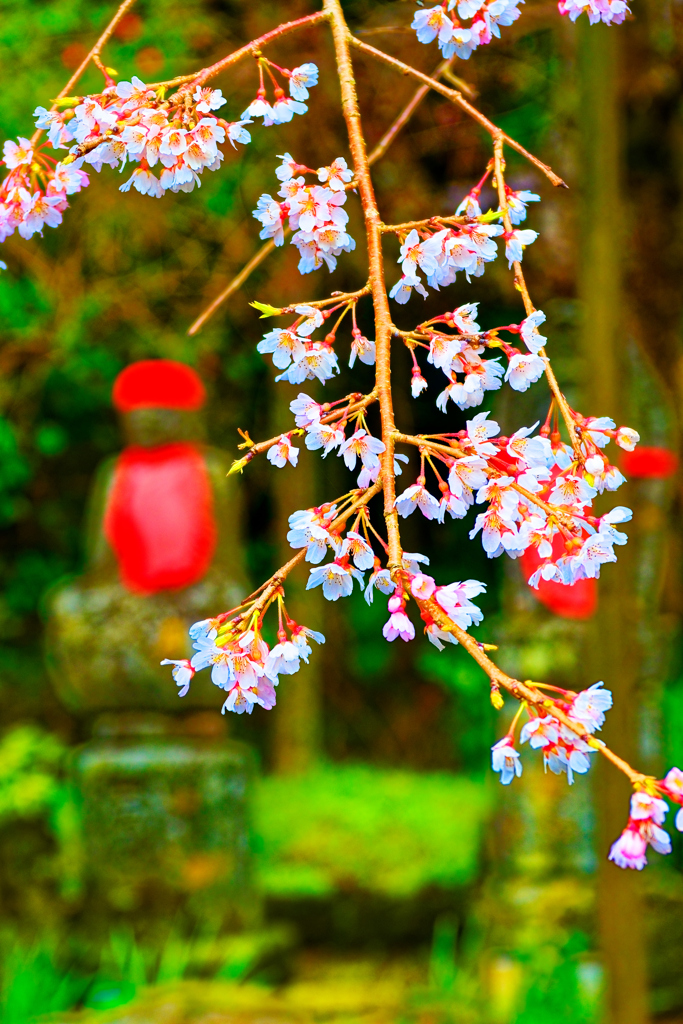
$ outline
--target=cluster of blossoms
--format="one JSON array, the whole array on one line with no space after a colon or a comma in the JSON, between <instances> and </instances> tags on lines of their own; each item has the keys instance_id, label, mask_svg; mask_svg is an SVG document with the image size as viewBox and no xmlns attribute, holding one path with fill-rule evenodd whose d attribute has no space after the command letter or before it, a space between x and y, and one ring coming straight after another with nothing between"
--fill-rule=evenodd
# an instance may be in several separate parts
<instances>
[{"instance_id":1,"label":"cluster of blossoms","mask_svg":"<svg viewBox=\"0 0 683 1024\"><path fill-rule=\"evenodd\" d=\"M278 192L283 201L279 202L268 194L261 195L253 215L263 225L260 234L261 239L271 238L278 247L284 243L284 226L287 221L294 234L291 241L298 248L300 256L299 270L302 275L316 270L326 264L330 272L336 268L337 257L343 252L355 250L355 241L347 232L348 215L344 209L348 187L354 176L343 157L335 159L331 165L313 170L295 161L288 152L281 156L282 162L275 171L282 184ZM306 185L304 174L316 174L320 185Z\"/></svg>"},{"instance_id":2,"label":"cluster of blossoms","mask_svg":"<svg viewBox=\"0 0 683 1024\"><path fill-rule=\"evenodd\" d=\"M583 13L587 14L591 25L601 22L608 24L621 24L630 10L625 0L559 0L558 7L560 14L567 15L573 22Z\"/></svg>"},{"instance_id":3,"label":"cluster of blossoms","mask_svg":"<svg viewBox=\"0 0 683 1024\"><path fill-rule=\"evenodd\" d=\"M511 26L520 17L519 5L525 0L443 0L437 6L417 11L411 24L419 41L428 45L436 40L444 58L451 58L456 55L465 60L481 45L489 44L494 37L500 39L500 26ZM568 15L573 22L584 12L588 15L590 23L621 24L630 10L625 0L558 0L559 14Z\"/></svg>"},{"instance_id":4,"label":"cluster of blossoms","mask_svg":"<svg viewBox=\"0 0 683 1024\"><path fill-rule=\"evenodd\" d=\"M669 808L662 795L680 806L675 819L675 826L679 831L683 831L683 772L674 766L661 781L649 780L648 789L638 790L631 797L630 813L628 823L621 835L611 847L609 858L620 867L641 870L647 864L646 853L648 845L661 854L671 853L671 838L662 826Z\"/></svg>"},{"instance_id":5,"label":"cluster of blossoms","mask_svg":"<svg viewBox=\"0 0 683 1024\"><path fill-rule=\"evenodd\" d=\"M367 516L361 514L344 536L344 527L335 525L340 510L337 504L297 511L290 516L287 540L294 549L305 549L305 560L315 566L310 571L307 590L320 586L326 600L335 601L352 593L354 578L363 591L366 603L373 604L375 589L388 597L389 618L384 626L383 635L389 642L401 637L405 642L415 638L415 629L405 610L410 594L419 603L427 637L438 649L443 650L443 641L457 643L455 637L436 622L425 602L434 601L449 620L464 630L481 622L484 615L471 599L485 592L485 584L472 580L440 586L421 567L429 565L429 559L421 553L402 552L402 583L396 584L373 550ZM333 556L331 561L319 565L329 552ZM358 532L360 523L366 537ZM367 583L363 574L370 571Z\"/></svg>"},{"instance_id":6,"label":"cluster of blossoms","mask_svg":"<svg viewBox=\"0 0 683 1024\"><path fill-rule=\"evenodd\" d=\"M592 734L604 725L605 713L612 705L612 694L600 682L578 693L554 689L562 695L545 701L553 706L543 714L532 708L529 712L530 717L520 731L520 743L529 742L530 747L542 750L544 767L556 774L565 773L571 785L574 773L583 774L590 768L590 757L599 747L589 742ZM611 847L609 858L619 867L641 870L647 864L646 853L648 845L661 854L671 853L671 838L662 827L669 808L664 796L679 806L675 821L676 828L683 832L683 772L674 766L662 780L647 780L643 789L636 789L631 798L629 819L626 828ZM508 732L492 749L492 767L505 786L522 774L521 758L515 747L515 731L519 713ZM587 738L583 738L552 714L556 708L568 722L577 725Z\"/></svg>"},{"instance_id":7,"label":"cluster of blossoms","mask_svg":"<svg viewBox=\"0 0 683 1024\"><path fill-rule=\"evenodd\" d=\"M520 731L520 743L529 742L530 748L542 750L544 767L558 775L565 772L569 785L573 783L573 773L584 774L590 767L590 754L595 753L595 748L588 743L550 713L541 714L533 708L528 719ZM603 683L599 682L578 693L560 690L562 697L552 699L553 707L564 713L569 721L582 727L587 733L592 734L601 728L605 719L605 712L612 707L612 693L603 688ZM514 747L516 718L510 730L492 749L492 769L500 774L502 784L508 785L514 777L522 775L522 765L519 753Z\"/></svg>"},{"instance_id":8,"label":"cluster of blossoms","mask_svg":"<svg viewBox=\"0 0 683 1024\"><path fill-rule=\"evenodd\" d=\"M220 90L203 87L183 87L166 99L164 87L150 88L138 78L116 84L110 81L102 93L60 101L59 109L36 108L36 128L48 132L48 142L36 149L27 138L4 143L3 162L10 172L0 185L0 242L16 230L25 238L61 223L63 211L68 207L67 197L90 184L84 164L99 172L106 165L123 170L126 164L137 164L130 178L119 188L123 193L133 187L139 192L159 199L165 192L188 192L201 184L200 176L204 170L217 171L224 157L220 144L250 143L252 137L245 126L262 116L264 125L281 124L308 109L302 100L308 97L308 87L317 84L318 68L309 62L291 70L276 68L289 81L289 97L273 78L276 93L272 104L266 101L263 80L263 65L278 67L260 57L260 84L257 97L237 121L228 121L214 113L227 103ZM59 163L48 154L47 150L69 149L69 153Z\"/></svg>"},{"instance_id":9,"label":"cluster of blossoms","mask_svg":"<svg viewBox=\"0 0 683 1024\"><path fill-rule=\"evenodd\" d=\"M78 192L89 183L88 175L76 165L68 165L50 158L43 149L35 150L28 139L20 137L17 144L9 139L3 145L3 161L9 172L0 185L0 243L16 231L27 240L37 233L42 233L44 226L57 227L61 222L63 213L68 207L68 196Z\"/></svg>"},{"instance_id":10,"label":"cluster of blossoms","mask_svg":"<svg viewBox=\"0 0 683 1024\"><path fill-rule=\"evenodd\" d=\"M415 15L412 25L420 42L427 44L437 40L445 59L456 55L463 59L468 59L474 50L481 45L490 43L493 37L500 38L500 26L510 26L520 17L519 4L525 0L444 0L440 4L432 8L420 10ZM471 21L466 26L463 21Z\"/></svg>"},{"instance_id":11,"label":"cluster of blossoms","mask_svg":"<svg viewBox=\"0 0 683 1024\"><path fill-rule=\"evenodd\" d=\"M251 713L255 703L268 710L275 706L276 700L275 688L278 684L280 675L290 675L299 671L301 660L307 663L311 652L309 638L320 644L326 642L323 635L298 624L287 616L284 603L280 598L280 612L277 642L271 649L261 634L262 617L257 613L230 618L229 613L195 623L190 629L190 635L196 652L191 659L164 659L160 664L173 666L172 672L181 697L186 695L196 672L210 667L212 683L227 693L222 712Z\"/></svg>"},{"instance_id":12,"label":"cluster of blossoms","mask_svg":"<svg viewBox=\"0 0 683 1024\"><path fill-rule=\"evenodd\" d=\"M486 264L497 257L497 246L493 238L503 236L506 257L510 266L513 262L522 260L524 248L536 240L538 233L530 229L522 229L517 226L526 218L526 204L540 200L539 196L526 190L515 191L506 187L507 210L492 210L482 213L478 199L483 184L489 173L465 198L457 209L454 217L441 219L449 222L449 226L437 231L429 224L419 230L414 228L403 238L398 261L401 265L402 275L390 292L390 296L403 305L409 300L413 289L426 298L428 294L420 276L421 270L429 287L437 290L454 283L458 271L463 271L468 280L483 275ZM511 228L507 231L502 223L492 223L503 218L506 212L510 216Z\"/></svg>"}]
</instances>

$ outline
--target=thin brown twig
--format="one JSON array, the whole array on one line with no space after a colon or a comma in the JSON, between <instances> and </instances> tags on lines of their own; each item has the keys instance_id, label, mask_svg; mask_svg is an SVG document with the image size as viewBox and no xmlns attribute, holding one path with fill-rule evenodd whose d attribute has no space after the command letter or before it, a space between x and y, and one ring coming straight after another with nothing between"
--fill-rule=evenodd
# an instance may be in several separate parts
<instances>
[{"instance_id":1,"label":"thin brown twig","mask_svg":"<svg viewBox=\"0 0 683 1024\"><path fill-rule=\"evenodd\" d=\"M430 90L430 86L422 84L415 92L412 97L394 121L368 156L368 162L370 167L381 158L394 140L396 136L409 120ZM447 76L451 71L452 64L455 58L450 58L441 62L433 72L433 77ZM461 82L461 90L472 98L476 97L476 93L466 82Z\"/></svg>"},{"instance_id":2,"label":"thin brown twig","mask_svg":"<svg viewBox=\"0 0 683 1024\"><path fill-rule=\"evenodd\" d=\"M572 447L577 458L582 458L580 438L575 421L568 403L561 390L545 350L541 349L539 353L544 360L546 377L551 391L557 402L569 434ZM506 233L510 233L513 228L510 217L505 188L504 171L505 165L503 151L505 136L499 131L494 138L494 168L500 208L503 215L503 223ZM528 289L520 261L513 263L516 287L521 294L527 318L535 311Z\"/></svg>"},{"instance_id":3,"label":"thin brown twig","mask_svg":"<svg viewBox=\"0 0 683 1024\"><path fill-rule=\"evenodd\" d=\"M215 312L218 308L224 302L242 286L253 272L275 249L274 239L268 239L226 287L195 320L187 330L187 336L193 336L199 331Z\"/></svg>"},{"instance_id":4,"label":"thin brown twig","mask_svg":"<svg viewBox=\"0 0 683 1024\"><path fill-rule=\"evenodd\" d=\"M64 97L69 95L73 87L80 79L86 70L90 62L98 58L103 47L109 39L120 20L137 0L123 0L119 7L110 21L89 52L56 97L50 109L54 111L57 107L57 101ZM34 147L44 129L38 129L31 138L31 143Z\"/></svg>"},{"instance_id":5,"label":"thin brown twig","mask_svg":"<svg viewBox=\"0 0 683 1024\"><path fill-rule=\"evenodd\" d=\"M169 88L191 84L201 85L221 72L247 58L257 56L259 51L270 43L284 35L297 30L324 22L328 18L328 14L322 10L295 20L281 24L276 28L253 40L210 66L193 73L162 82L149 84L149 89Z\"/></svg>"},{"instance_id":6,"label":"thin brown twig","mask_svg":"<svg viewBox=\"0 0 683 1024\"><path fill-rule=\"evenodd\" d=\"M412 76L447 98L462 109L485 129L494 138L500 134L507 143L544 173L555 187L567 187L566 183L547 165L527 150L511 137L504 133L475 107L464 98L461 91L449 88L428 75L372 46L361 41L347 30L349 42L357 49L395 68L403 74Z\"/></svg>"},{"instance_id":7,"label":"thin brown twig","mask_svg":"<svg viewBox=\"0 0 683 1024\"><path fill-rule=\"evenodd\" d=\"M359 397L347 406L333 410L318 421L324 425L328 425L344 418L351 417L357 413L363 411L377 400L376 390ZM240 449L248 446L248 453L240 459L234 461L227 475L240 471L255 457L267 451L277 443L282 435L281 433L265 441L253 443L246 442L239 445ZM305 432L304 428L296 428L286 433L298 436L303 436Z\"/></svg>"},{"instance_id":8,"label":"thin brown twig","mask_svg":"<svg viewBox=\"0 0 683 1024\"><path fill-rule=\"evenodd\" d=\"M467 223L469 219L464 216L436 216L428 218L391 225L382 224L381 229L383 233L393 233L406 232L412 229L418 229L428 227L450 226L454 225Z\"/></svg>"}]
</instances>

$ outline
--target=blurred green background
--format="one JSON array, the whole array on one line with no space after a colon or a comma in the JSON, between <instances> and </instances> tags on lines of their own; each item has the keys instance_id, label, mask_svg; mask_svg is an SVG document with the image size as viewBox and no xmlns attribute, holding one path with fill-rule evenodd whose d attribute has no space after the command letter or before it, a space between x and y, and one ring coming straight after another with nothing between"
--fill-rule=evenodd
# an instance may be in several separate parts
<instances>
[{"instance_id":1,"label":"blurred green background","mask_svg":"<svg viewBox=\"0 0 683 1024\"><path fill-rule=\"evenodd\" d=\"M286 1019L324 1018L542 1024L602 1020L606 976L615 965L594 891L602 857L595 779L582 777L572 790L530 768L512 792L501 792L488 773L489 747L509 721L509 707L497 719L489 704L483 674L457 649L441 655L420 641L399 650L381 640L381 602L368 608L359 596L323 609L327 645L317 652L310 713L302 728L294 708L230 722L231 737L248 742L258 754L251 841L265 909L261 929L245 936L189 935L175 928L146 946L133 926L102 937L83 879L79 806L68 777L67 750L88 738L87 727L66 712L54 695L43 665L43 629L49 588L83 571L86 501L96 467L123 446L109 391L118 372L132 360L161 356L193 364L209 388L208 440L234 454L239 426L262 439L287 424L287 404L298 389L273 385L271 369L254 350L263 330L249 301L280 305L355 286L365 278L361 245L335 271L300 279L294 251L285 245L193 339L186 328L259 246L251 212L261 192L275 189L275 154L288 151L310 167L346 153L329 40L321 29L279 43L273 58L287 67L311 58L323 69L306 119L258 130L247 147L204 176L200 190L159 200L119 194L118 179L108 168L74 199L60 229L2 246L8 269L0 277L0 1021L51 1013L104 1020ZM509 157L509 181L541 193L528 225L542 232L525 257L534 302L547 313L555 368L571 402L588 414L610 413L610 387L621 395L622 421L640 430L644 444L679 450L683 390L683 11L676 0L633 0L635 19L620 28L595 31L560 19L552 3L528 2L518 24L456 69L478 92L477 105L510 134L550 163L571 185L557 193L514 154ZM612 616L612 633L631 634L633 685L624 701L637 762L658 773L683 760L678 480L633 482L623 500L641 514L631 554L619 579L634 596L626 622ZM578 624L544 610L527 591L516 564L489 560L467 539L468 522L405 524L405 547L432 557L440 581L481 578L488 586L479 635L500 644L500 664L521 676L582 687L607 620ZM311 9L305 1L139 0L105 52L122 78L161 79L206 65L282 20ZM0 6L3 139L31 134L31 110L55 95L112 13L96 0L4 0ZM383 218L389 223L451 210L481 175L489 155L487 138L456 109L437 96L427 98L374 172ZM343 472L335 460L305 459L297 476L256 460L239 480L245 501L245 554L255 586L280 565L287 514L302 505L339 493ZM672 1020L683 1007L683 842L637 881L641 932L648 950L649 1007ZM352 26L369 40L431 72L438 55L405 31L415 8L402 0L351 0L343 4ZM374 144L413 92L410 82L358 60L359 92L369 145ZM453 303L478 300L484 327L515 320L520 306L503 264L472 285L451 288ZM506 430L546 416L547 396L541 383L523 396L495 395L493 411ZM410 362L396 354L397 417L407 430L428 430L436 415L430 400L407 398ZM253 97L255 70L248 63L219 80L234 118ZM616 275L614 290L591 291L592 257L599 231L608 233ZM600 392L601 302L614 323L612 375ZM413 300L398 322L409 326L418 300L428 316L443 311L443 297ZM629 603L608 589L601 595L603 613ZM598 70L618 62L607 98ZM357 204L349 202L352 235L362 238ZM392 247L387 243L387 279L397 278ZM343 368L338 394L351 389Z\"/></svg>"}]
</instances>

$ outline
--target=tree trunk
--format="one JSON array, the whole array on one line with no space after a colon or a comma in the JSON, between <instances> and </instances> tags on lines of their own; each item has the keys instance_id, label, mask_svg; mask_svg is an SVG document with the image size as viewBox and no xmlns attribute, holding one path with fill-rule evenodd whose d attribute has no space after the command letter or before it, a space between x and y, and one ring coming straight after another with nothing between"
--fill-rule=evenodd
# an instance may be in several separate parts
<instances>
[{"instance_id":1,"label":"tree trunk","mask_svg":"<svg viewBox=\"0 0 683 1024\"><path fill-rule=\"evenodd\" d=\"M622 416L624 328L621 256L624 240L619 185L621 155L618 53L619 33L613 27L581 25L579 58L581 87L579 114L583 146L583 219L580 292L583 306L583 355L585 362L585 408L593 414L614 416L619 426ZM606 1021L610 1024L643 1024L648 1018L643 919L638 874L618 868L607 860L609 846L625 825L628 813L629 787L624 777L605 762L599 765L597 782L599 875L598 904L600 938L606 973ZM603 678L615 696L603 733L605 742L630 761L636 761L637 691L639 666L638 623L633 555L630 545L618 550L619 562L605 566L600 582L598 610L590 629L588 666L592 675L586 684ZM625 485L617 503L630 504L634 496Z\"/></svg>"}]
</instances>

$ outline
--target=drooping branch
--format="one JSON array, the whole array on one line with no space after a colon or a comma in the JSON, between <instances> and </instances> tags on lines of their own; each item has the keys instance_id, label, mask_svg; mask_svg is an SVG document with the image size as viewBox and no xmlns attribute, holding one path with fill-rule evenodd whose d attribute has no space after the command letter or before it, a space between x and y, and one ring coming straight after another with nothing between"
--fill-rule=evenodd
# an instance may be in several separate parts
<instances>
[{"instance_id":1,"label":"drooping branch","mask_svg":"<svg viewBox=\"0 0 683 1024\"><path fill-rule=\"evenodd\" d=\"M194 336L204 325L224 302L233 294L240 289L253 272L263 263L276 247L273 239L268 239L226 287L195 320L187 330L187 336ZM290 234L289 228L285 228L283 234Z\"/></svg>"},{"instance_id":2,"label":"drooping branch","mask_svg":"<svg viewBox=\"0 0 683 1024\"><path fill-rule=\"evenodd\" d=\"M380 408L382 433L385 449L381 456L384 499L384 512L388 541L389 568L392 573L397 572L401 564L401 547L397 512L395 506L396 495L393 462L393 432L395 428L391 382L391 348L392 322L384 278L382 244L381 220L375 197L362 127L350 54L349 34L339 0L324 0L324 8L330 17L340 84L343 110L362 205L366 231L370 282L374 306L376 358L376 387Z\"/></svg>"}]
</instances>

